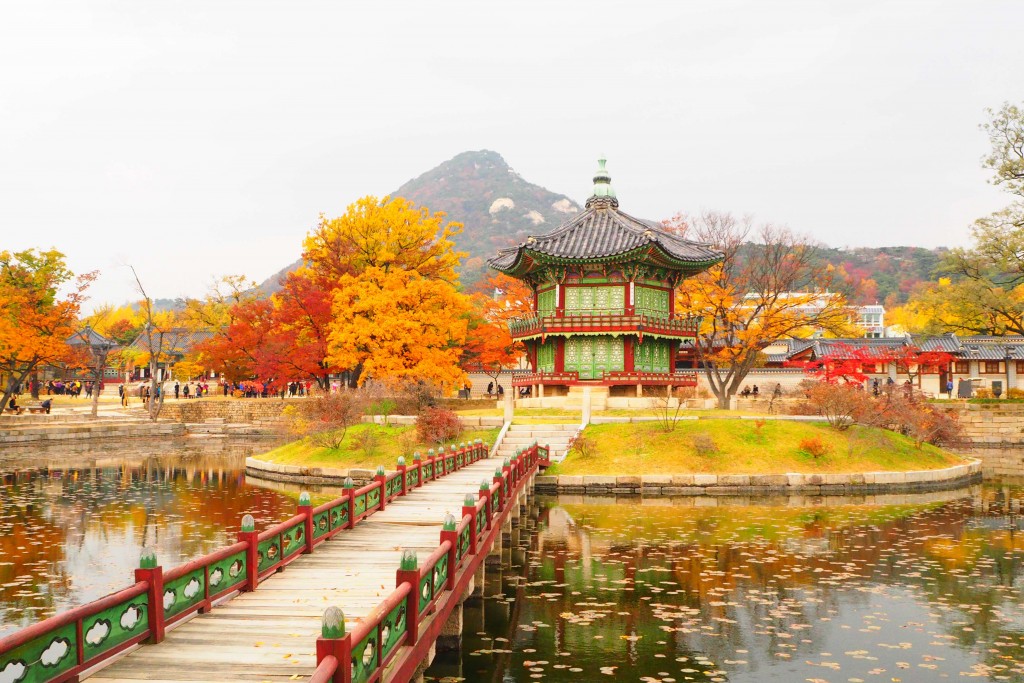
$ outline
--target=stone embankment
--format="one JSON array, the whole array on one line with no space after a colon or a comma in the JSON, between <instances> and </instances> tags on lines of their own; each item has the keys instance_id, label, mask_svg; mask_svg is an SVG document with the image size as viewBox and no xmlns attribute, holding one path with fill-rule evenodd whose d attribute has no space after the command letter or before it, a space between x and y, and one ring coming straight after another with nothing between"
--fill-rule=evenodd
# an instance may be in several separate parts
<instances>
[{"instance_id":1,"label":"stone embankment","mask_svg":"<svg viewBox=\"0 0 1024 683\"><path fill-rule=\"evenodd\" d=\"M955 412L962 428L965 441L965 453L981 460L984 474L991 476L1000 475L1024 476L1024 403L955 403L946 408Z\"/></svg>"},{"instance_id":2,"label":"stone embankment","mask_svg":"<svg viewBox=\"0 0 1024 683\"><path fill-rule=\"evenodd\" d=\"M185 425L166 422L154 422L144 419L122 418L107 418L95 419L78 417L74 419L62 420L38 420L34 419L22 421L20 415L17 422L6 419L0 423L0 444L17 444L77 441L92 439L115 440L130 438L157 438L186 435Z\"/></svg>"},{"instance_id":3,"label":"stone embankment","mask_svg":"<svg viewBox=\"0 0 1024 683\"><path fill-rule=\"evenodd\" d=\"M644 496L734 496L782 494L823 495L846 495L925 491L957 488L982 481L982 464L980 460L973 461L943 469L901 472L878 472L831 474L808 474L794 473L770 475L724 474L679 474L675 475L577 476L536 476L535 484L537 493Z\"/></svg>"}]
</instances>

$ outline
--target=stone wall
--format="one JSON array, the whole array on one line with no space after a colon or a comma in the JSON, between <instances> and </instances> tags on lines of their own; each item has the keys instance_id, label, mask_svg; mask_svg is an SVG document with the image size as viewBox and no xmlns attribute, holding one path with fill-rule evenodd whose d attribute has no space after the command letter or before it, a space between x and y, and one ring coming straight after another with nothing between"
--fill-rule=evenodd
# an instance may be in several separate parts
<instances>
[{"instance_id":1,"label":"stone wall","mask_svg":"<svg viewBox=\"0 0 1024 683\"><path fill-rule=\"evenodd\" d=\"M943 469L901 472L877 472L834 474L806 474L794 473L771 475L707 474L601 476L538 476L534 482L537 493L563 493L597 495L690 496L737 496L783 494L818 495L842 495L924 491L956 488L981 481L982 463L975 461Z\"/></svg>"},{"instance_id":2,"label":"stone wall","mask_svg":"<svg viewBox=\"0 0 1024 683\"><path fill-rule=\"evenodd\" d=\"M1024 403L957 403L948 408L957 414L965 438L975 447L990 448L1024 448Z\"/></svg>"},{"instance_id":3,"label":"stone wall","mask_svg":"<svg viewBox=\"0 0 1024 683\"><path fill-rule=\"evenodd\" d=\"M285 407L293 403L306 400L302 398L291 399L269 398L267 399L197 399L164 404L160 416L161 420L190 423L201 423L211 419L219 419L229 423L243 423L258 426L275 426L279 424Z\"/></svg>"}]
</instances>

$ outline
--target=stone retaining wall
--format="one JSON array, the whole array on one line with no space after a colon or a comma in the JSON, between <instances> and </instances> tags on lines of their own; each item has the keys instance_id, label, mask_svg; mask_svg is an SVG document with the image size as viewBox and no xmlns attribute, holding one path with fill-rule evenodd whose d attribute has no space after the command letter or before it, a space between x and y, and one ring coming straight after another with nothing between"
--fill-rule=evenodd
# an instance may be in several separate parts
<instances>
[{"instance_id":1,"label":"stone retaining wall","mask_svg":"<svg viewBox=\"0 0 1024 683\"><path fill-rule=\"evenodd\" d=\"M603 476L540 475L535 478L536 493L557 493L599 495L684 496L719 496L781 494L838 495L920 491L955 488L981 481L982 464L980 460L973 461L945 469L903 472L874 472L847 474L807 474L793 473L773 475L705 474Z\"/></svg>"},{"instance_id":2,"label":"stone retaining wall","mask_svg":"<svg viewBox=\"0 0 1024 683\"><path fill-rule=\"evenodd\" d=\"M200 423L212 419L221 419L229 423L243 423L269 427L278 425L281 421L283 411L288 405L305 400L304 398L286 399L275 398L261 399L201 399L165 403L161 410L160 419L189 423Z\"/></svg>"},{"instance_id":3,"label":"stone retaining wall","mask_svg":"<svg viewBox=\"0 0 1024 683\"><path fill-rule=\"evenodd\" d=\"M127 422L119 423L65 424L67 425L33 427L5 430L0 430L0 443L11 444L45 442L77 441L91 439L116 440L130 438L144 438L182 436L186 433L185 426L181 424L162 422Z\"/></svg>"},{"instance_id":4,"label":"stone retaining wall","mask_svg":"<svg viewBox=\"0 0 1024 683\"><path fill-rule=\"evenodd\" d=\"M964 403L946 404L938 404L957 413L964 437L975 447L1017 447L1024 448L1024 403Z\"/></svg>"},{"instance_id":5,"label":"stone retaining wall","mask_svg":"<svg viewBox=\"0 0 1024 683\"><path fill-rule=\"evenodd\" d=\"M249 456L246 460L246 474L256 477L273 481L290 482L307 484L330 485L341 486L347 477L351 477L357 487L364 485L372 481L376 470L309 467L273 463Z\"/></svg>"}]
</instances>

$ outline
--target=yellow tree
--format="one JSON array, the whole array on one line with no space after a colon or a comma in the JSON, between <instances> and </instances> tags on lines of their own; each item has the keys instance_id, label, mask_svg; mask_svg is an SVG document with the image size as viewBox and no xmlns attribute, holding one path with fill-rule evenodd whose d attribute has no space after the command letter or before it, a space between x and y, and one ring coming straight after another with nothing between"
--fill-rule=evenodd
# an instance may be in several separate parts
<instances>
[{"instance_id":1,"label":"yellow tree","mask_svg":"<svg viewBox=\"0 0 1024 683\"><path fill-rule=\"evenodd\" d=\"M349 368L361 367L359 385L371 378L392 386L406 379L432 381L451 388L461 386L467 377L458 364L467 333L468 298L445 281L423 277L416 270L387 270L372 266L359 275L342 275L333 301L333 318L328 339L328 359L332 364Z\"/></svg>"},{"instance_id":2,"label":"yellow tree","mask_svg":"<svg viewBox=\"0 0 1024 683\"><path fill-rule=\"evenodd\" d=\"M806 336L814 331L841 334L849 332L852 316L844 296L830 292L834 286L834 271L820 268L814 256L814 245L784 228L767 225L755 229L749 219L737 219L729 213L705 212L694 219L680 215L666 222L666 228L691 239L712 245L725 255L722 262L695 277L684 280L677 290L677 309L702 318L695 344L696 356L720 408L727 409L748 373L763 360L762 349L780 338Z\"/></svg>"},{"instance_id":3,"label":"yellow tree","mask_svg":"<svg viewBox=\"0 0 1024 683\"><path fill-rule=\"evenodd\" d=\"M413 270L426 279L438 279L454 284L458 278L455 270L464 252L455 252L453 238L463 230L460 223L446 222L444 212L430 213L429 209L415 205L401 197L378 197L366 196L348 207L344 215L331 219L322 216L318 227L305 238L303 257L316 274L327 281L336 281L345 275L357 275L368 269L379 269L385 273L395 270Z\"/></svg>"}]
</instances>

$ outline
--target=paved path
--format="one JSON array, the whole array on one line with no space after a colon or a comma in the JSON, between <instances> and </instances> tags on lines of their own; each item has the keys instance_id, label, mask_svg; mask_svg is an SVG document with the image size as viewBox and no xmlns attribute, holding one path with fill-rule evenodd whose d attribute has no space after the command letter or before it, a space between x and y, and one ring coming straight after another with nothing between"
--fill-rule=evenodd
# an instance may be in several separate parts
<instances>
[{"instance_id":1,"label":"paved path","mask_svg":"<svg viewBox=\"0 0 1024 683\"><path fill-rule=\"evenodd\" d=\"M466 493L476 493L482 479L491 477L499 458L485 458L392 501L383 512L378 512L287 566L284 571L267 578L255 592L243 593L228 602L169 631L161 645L145 645L88 678L92 683L216 681L273 681L304 680L315 670L315 642L320 633L323 610L332 604L342 609L349 625L372 610L394 589L401 548L414 548L422 560L438 546L442 522L447 511L459 516Z\"/></svg>"}]
</instances>

